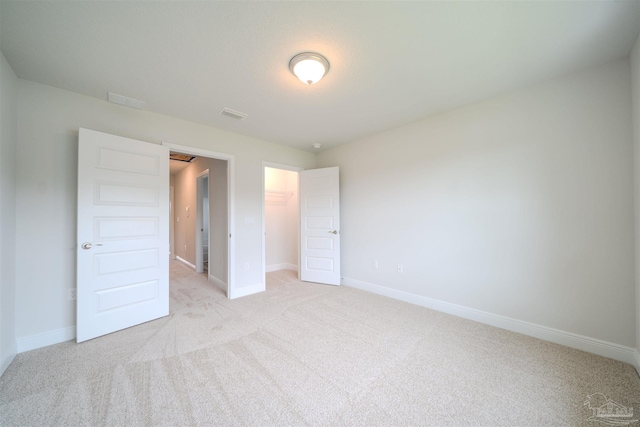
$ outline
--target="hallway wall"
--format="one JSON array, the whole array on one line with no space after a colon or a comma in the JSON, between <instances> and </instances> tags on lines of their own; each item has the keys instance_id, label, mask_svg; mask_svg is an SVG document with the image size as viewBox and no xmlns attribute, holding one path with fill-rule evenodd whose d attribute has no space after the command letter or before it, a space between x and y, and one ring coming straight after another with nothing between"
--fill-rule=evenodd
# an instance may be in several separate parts
<instances>
[{"instance_id":1,"label":"hallway wall","mask_svg":"<svg viewBox=\"0 0 640 427\"><path fill-rule=\"evenodd\" d=\"M209 246L210 257L209 274L227 284L227 231L228 226L227 213L227 162L219 159L198 158L188 166L173 176L175 201L174 212L175 247L176 256L194 265L196 264L196 251L197 185L197 175L209 168L209 179L208 192L211 239ZM189 207L189 212L187 215L187 207Z\"/></svg>"}]
</instances>

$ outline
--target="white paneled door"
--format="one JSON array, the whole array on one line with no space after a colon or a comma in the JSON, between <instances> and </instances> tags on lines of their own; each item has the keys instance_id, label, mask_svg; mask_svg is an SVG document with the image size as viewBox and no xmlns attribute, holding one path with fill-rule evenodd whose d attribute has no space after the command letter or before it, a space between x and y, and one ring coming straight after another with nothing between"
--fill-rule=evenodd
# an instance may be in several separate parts
<instances>
[{"instance_id":1,"label":"white paneled door","mask_svg":"<svg viewBox=\"0 0 640 427\"><path fill-rule=\"evenodd\" d=\"M169 311L169 278L168 265L169 243L169 151L166 147L80 128L78 161L77 276L77 343L168 315Z\"/></svg>"},{"instance_id":2,"label":"white paneled door","mask_svg":"<svg viewBox=\"0 0 640 427\"><path fill-rule=\"evenodd\" d=\"M335 285L340 285L340 214L339 191L339 167L334 167L300 171L300 219L301 223L300 244L300 279L304 281Z\"/></svg>"}]
</instances>

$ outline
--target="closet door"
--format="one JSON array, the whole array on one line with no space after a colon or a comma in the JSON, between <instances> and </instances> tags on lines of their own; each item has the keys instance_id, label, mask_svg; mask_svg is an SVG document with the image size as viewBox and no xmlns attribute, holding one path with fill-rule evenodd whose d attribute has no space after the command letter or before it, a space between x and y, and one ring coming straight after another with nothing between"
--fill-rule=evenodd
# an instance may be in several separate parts
<instances>
[{"instance_id":1,"label":"closet door","mask_svg":"<svg viewBox=\"0 0 640 427\"><path fill-rule=\"evenodd\" d=\"M340 222L339 167L326 168L300 171L300 261L300 280L332 285L340 285Z\"/></svg>"}]
</instances>

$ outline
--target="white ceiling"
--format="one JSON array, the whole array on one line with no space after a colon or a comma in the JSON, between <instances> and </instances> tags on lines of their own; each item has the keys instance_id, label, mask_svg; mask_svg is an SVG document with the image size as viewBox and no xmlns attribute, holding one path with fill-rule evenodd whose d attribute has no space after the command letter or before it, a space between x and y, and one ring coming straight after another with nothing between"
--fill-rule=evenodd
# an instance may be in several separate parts
<instances>
[{"instance_id":1,"label":"white ceiling","mask_svg":"<svg viewBox=\"0 0 640 427\"><path fill-rule=\"evenodd\" d=\"M628 55L638 35L640 20L639 1L567 1L315 2L113 1L0 1L0 48L19 77L104 99L109 91L146 101L148 110L220 128L277 143L312 151L311 143L323 143L322 150L508 91ZM305 87L288 71L288 59L303 51L316 51L326 56L332 67L322 82ZM250 115L244 121L237 121L217 114L224 106Z\"/></svg>"}]
</instances>

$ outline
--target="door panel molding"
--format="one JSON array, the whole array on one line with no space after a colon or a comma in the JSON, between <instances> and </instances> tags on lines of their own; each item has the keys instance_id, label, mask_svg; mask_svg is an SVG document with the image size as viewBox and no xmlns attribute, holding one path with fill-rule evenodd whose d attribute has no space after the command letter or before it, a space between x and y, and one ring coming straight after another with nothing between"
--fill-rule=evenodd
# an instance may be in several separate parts
<instances>
[{"instance_id":1,"label":"door panel molding","mask_svg":"<svg viewBox=\"0 0 640 427\"><path fill-rule=\"evenodd\" d=\"M77 316L76 339L80 342L169 315L169 149L158 145L81 128L79 132L78 166L77 273Z\"/></svg>"},{"instance_id":2,"label":"door panel molding","mask_svg":"<svg viewBox=\"0 0 640 427\"><path fill-rule=\"evenodd\" d=\"M340 285L340 210L339 167L334 167L318 169L307 170L300 172L300 274L300 280L333 285Z\"/></svg>"}]
</instances>

